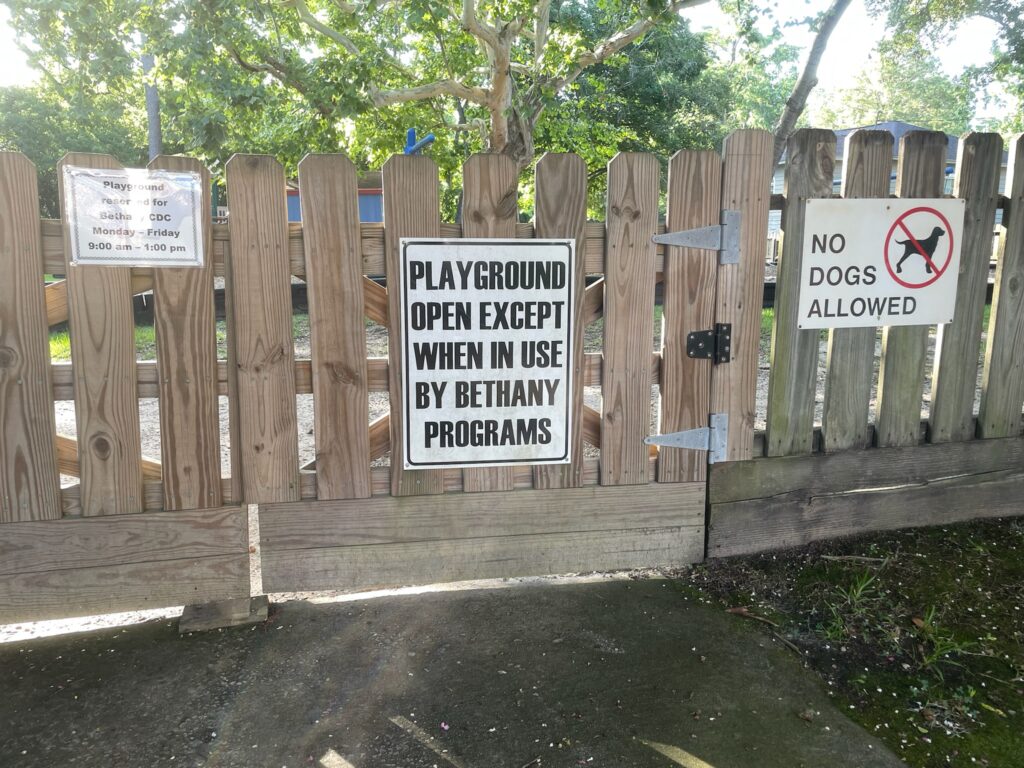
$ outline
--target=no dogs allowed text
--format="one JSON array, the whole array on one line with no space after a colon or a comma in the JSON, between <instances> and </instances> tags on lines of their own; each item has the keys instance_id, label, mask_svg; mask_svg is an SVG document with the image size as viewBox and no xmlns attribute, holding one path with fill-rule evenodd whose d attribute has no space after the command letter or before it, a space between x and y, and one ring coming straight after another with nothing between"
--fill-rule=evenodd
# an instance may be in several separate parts
<instances>
[{"instance_id":1,"label":"no dogs allowed text","mask_svg":"<svg viewBox=\"0 0 1024 768\"><path fill-rule=\"evenodd\" d=\"M570 462L571 409L573 388L574 240L448 240L402 239L400 280L402 344L402 402L405 468L477 467Z\"/></svg>"},{"instance_id":2,"label":"no dogs allowed text","mask_svg":"<svg viewBox=\"0 0 1024 768\"><path fill-rule=\"evenodd\" d=\"M799 304L799 327L804 329L943 324L952 322L958 281L964 213L964 200L944 199L809 199L806 203Z\"/></svg>"}]
</instances>

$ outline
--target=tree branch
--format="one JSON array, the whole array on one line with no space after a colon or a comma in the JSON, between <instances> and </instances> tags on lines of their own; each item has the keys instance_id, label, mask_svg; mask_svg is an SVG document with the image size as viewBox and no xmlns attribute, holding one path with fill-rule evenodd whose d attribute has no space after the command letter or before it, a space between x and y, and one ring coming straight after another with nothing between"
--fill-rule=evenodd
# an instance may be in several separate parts
<instances>
[{"instance_id":1,"label":"tree branch","mask_svg":"<svg viewBox=\"0 0 1024 768\"><path fill-rule=\"evenodd\" d=\"M786 104L775 130L774 149L774 166L778 164L785 149L787 141L805 108L809 94L817 84L817 69L830 37L851 0L835 0L822 17L820 25L803 70Z\"/></svg>"},{"instance_id":2,"label":"tree branch","mask_svg":"<svg viewBox=\"0 0 1024 768\"><path fill-rule=\"evenodd\" d=\"M546 45L548 30L550 19L550 0L541 0L537 3L536 12L536 23L534 41L534 70L538 73L540 72L544 49Z\"/></svg>"},{"instance_id":3,"label":"tree branch","mask_svg":"<svg viewBox=\"0 0 1024 768\"><path fill-rule=\"evenodd\" d=\"M693 7L705 4L710 0L674 0L661 11L638 21L613 35L592 50L581 55L570 67L566 75L553 81L554 90L557 94L577 79L585 69L601 62L617 53L630 44L641 38L656 25L662 16L678 12Z\"/></svg>"},{"instance_id":4,"label":"tree branch","mask_svg":"<svg viewBox=\"0 0 1024 768\"><path fill-rule=\"evenodd\" d=\"M228 44L227 49L232 57L241 68L252 73L260 73L269 75L283 84L292 88L308 100L311 105L325 118L331 117L333 113L333 105L314 97L304 83L289 72L285 63L268 56L262 56L263 61L257 63L245 59L234 45Z\"/></svg>"},{"instance_id":5,"label":"tree branch","mask_svg":"<svg viewBox=\"0 0 1024 768\"><path fill-rule=\"evenodd\" d=\"M466 100L485 107L490 106L490 94L482 88L467 85L452 79L446 79L418 86L384 91L372 91L371 99L375 106L380 107L393 105L413 101L428 99L446 95Z\"/></svg>"},{"instance_id":6,"label":"tree branch","mask_svg":"<svg viewBox=\"0 0 1024 768\"><path fill-rule=\"evenodd\" d=\"M296 11L300 21L335 42L352 55L357 57L361 55L361 51L351 39L337 30L321 22L309 9L305 0L287 0L287 4L292 6ZM344 5L351 7L348 3Z\"/></svg>"},{"instance_id":7,"label":"tree branch","mask_svg":"<svg viewBox=\"0 0 1024 768\"><path fill-rule=\"evenodd\" d=\"M498 33L496 29L480 21L476 15L476 7L475 0L463 0L462 18L461 21L463 29L478 38L493 50L497 48L499 44Z\"/></svg>"}]
</instances>

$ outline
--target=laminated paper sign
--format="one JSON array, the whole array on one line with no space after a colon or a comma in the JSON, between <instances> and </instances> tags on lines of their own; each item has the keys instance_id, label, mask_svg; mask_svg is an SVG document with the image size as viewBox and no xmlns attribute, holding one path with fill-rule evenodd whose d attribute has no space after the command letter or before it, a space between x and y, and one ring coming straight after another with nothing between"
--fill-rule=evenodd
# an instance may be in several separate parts
<instances>
[{"instance_id":1,"label":"laminated paper sign","mask_svg":"<svg viewBox=\"0 0 1024 768\"><path fill-rule=\"evenodd\" d=\"M205 259L202 234L203 210L202 177L194 173L132 169L91 169L67 166L64 170L64 204L70 232L72 264L151 267L170 266L203 266Z\"/></svg>"},{"instance_id":2,"label":"laminated paper sign","mask_svg":"<svg viewBox=\"0 0 1024 768\"><path fill-rule=\"evenodd\" d=\"M571 462L571 412L573 385L574 242L570 240L445 240L401 239L401 300L404 467L411 469Z\"/></svg>"}]
</instances>

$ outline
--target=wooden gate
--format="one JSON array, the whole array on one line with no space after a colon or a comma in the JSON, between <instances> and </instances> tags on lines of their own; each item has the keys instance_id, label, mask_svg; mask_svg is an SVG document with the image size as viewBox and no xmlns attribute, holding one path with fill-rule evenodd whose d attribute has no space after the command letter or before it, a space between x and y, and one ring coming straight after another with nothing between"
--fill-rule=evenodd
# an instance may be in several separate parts
<instances>
[{"instance_id":1,"label":"wooden gate","mask_svg":"<svg viewBox=\"0 0 1024 768\"><path fill-rule=\"evenodd\" d=\"M210 601L250 594L249 529L245 505L257 505L264 591L359 588L477 578L688 564L704 557L707 465L705 453L647 447L645 436L708 426L710 413L728 414L727 458L749 460L754 442L754 403L772 140L766 131L741 131L730 136L722 152L678 152L669 163L666 220L659 224L662 169L654 155L622 153L609 164L605 222L587 221L587 168L575 154L548 154L536 166L534 222L519 222L516 168L507 157L480 154L466 161L461 224L441 223L437 167L427 157L394 157L383 167L384 226L358 222L356 170L342 155L310 155L299 165L302 225L287 223L284 169L270 156L235 155L226 166L230 223L205 225L206 268L140 269L67 266L65 224L37 218L35 169L21 154L0 154L0 339L0 622ZM396 276L400 237L574 238L578 248L573 464L561 466L415 471L402 470L398 295L371 278ZM717 224L724 208L742 214L741 263L719 267L717 252L654 246L652 234ZM686 357L686 335L717 323L732 324L731 364ZM151 290L155 299L156 360L136 361L131 296ZM309 298L310 359L296 359L292 328L291 278L305 280ZM300 467L296 395L313 395L315 462ZM68 321L72 361L50 364L48 327ZM224 278L227 323L224 352L218 360L213 281ZM74 400L76 439L55 435L53 403ZM389 357L366 358L366 321L388 328ZM160 462L141 458L140 432L160 429ZM655 285L663 283L664 309L660 347L654 350ZM370 422L368 396L389 392L391 413ZM107 156L69 155L62 163L98 168L118 166ZM193 159L164 157L152 167L208 173ZM159 424L139 420L139 398L159 398ZM68 276L44 287L43 275Z\"/></svg>"}]
</instances>

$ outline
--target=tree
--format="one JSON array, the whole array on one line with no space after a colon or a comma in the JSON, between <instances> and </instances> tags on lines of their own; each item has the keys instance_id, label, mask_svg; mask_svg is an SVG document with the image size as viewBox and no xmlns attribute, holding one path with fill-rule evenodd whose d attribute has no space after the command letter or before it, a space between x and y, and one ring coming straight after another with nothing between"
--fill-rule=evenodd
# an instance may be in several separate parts
<instances>
[{"instance_id":1,"label":"tree","mask_svg":"<svg viewBox=\"0 0 1024 768\"><path fill-rule=\"evenodd\" d=\"M816 115L820 124L842 126L868 125L887 120L899 120L956 135L966 132L973 116L973 90L967 77L949 77L944 74L935 56L920 48L881 44L873 66L859 73L852 87L839 90L824 100Z\"/></svg>"}]
</instances>

